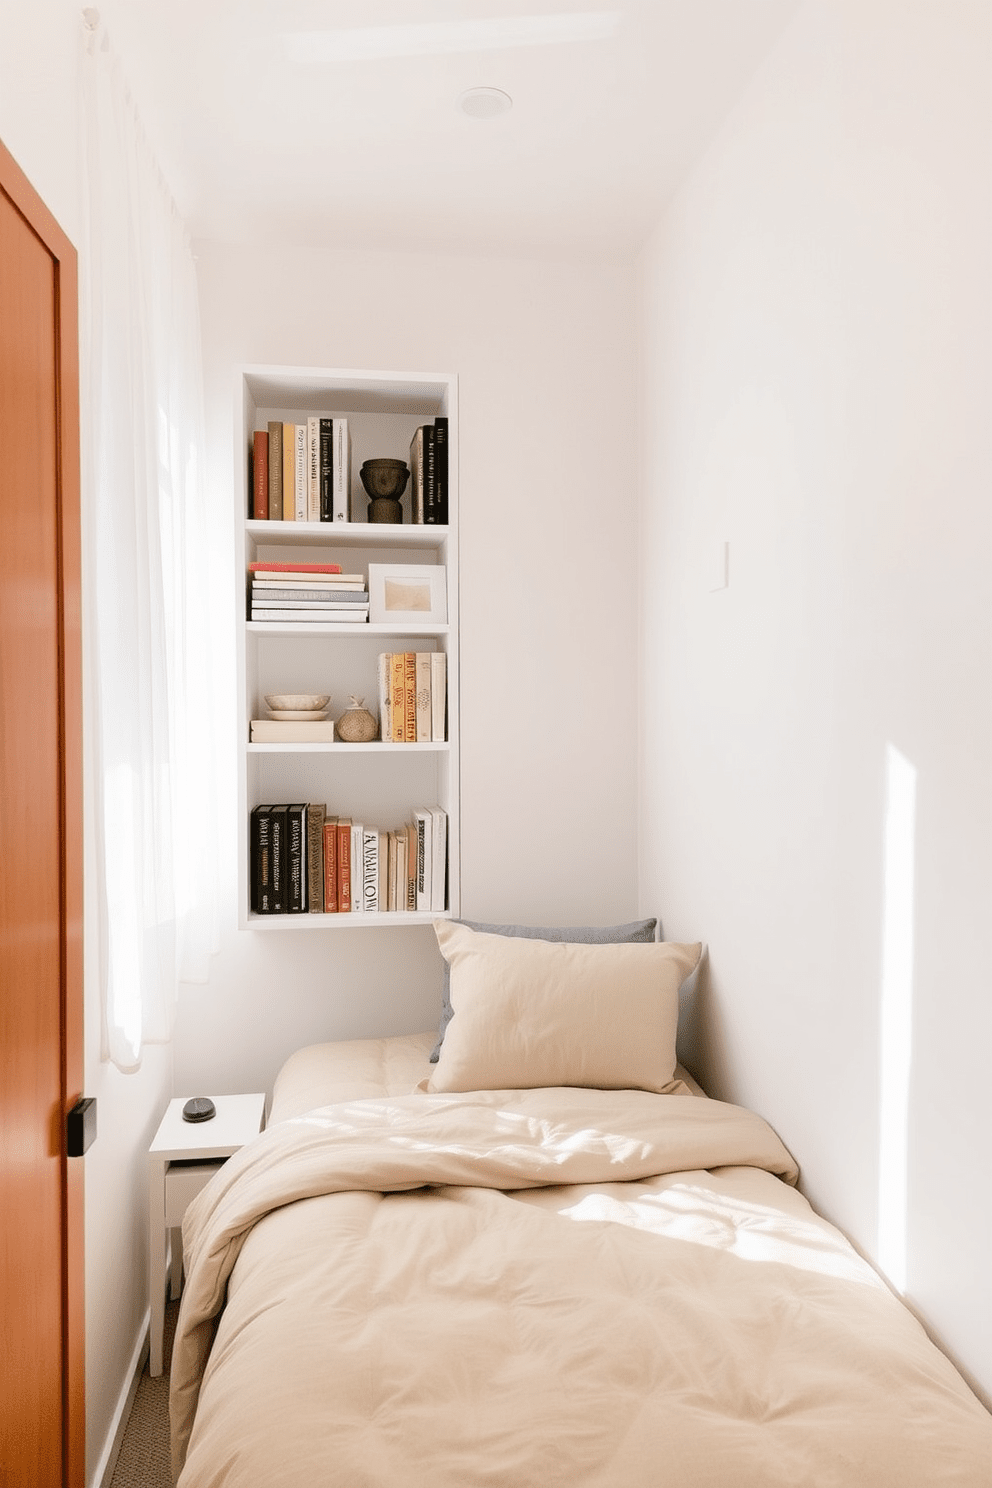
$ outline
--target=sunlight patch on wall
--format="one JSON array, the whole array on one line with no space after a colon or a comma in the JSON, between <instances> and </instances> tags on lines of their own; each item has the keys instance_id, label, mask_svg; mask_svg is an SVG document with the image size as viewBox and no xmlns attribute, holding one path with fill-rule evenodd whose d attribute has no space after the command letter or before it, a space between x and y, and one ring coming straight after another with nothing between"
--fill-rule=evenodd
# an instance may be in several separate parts
<instances>
[{"instance_id":1,"label":"sunlight patch on wall","mask_svg":"<svg viewBox=\"0 0 992 1488\"><path fill-rule=\"evenodd\" d=\"M908 1146L909 1104L913 1036L914 910L916 770L891 743L886 754L886 810L884 834L884 878L880 1034L880 1113L878 1227L878 1257L881 1270L901 1293L906 1286Z\"/></svg>"}]
</instances>

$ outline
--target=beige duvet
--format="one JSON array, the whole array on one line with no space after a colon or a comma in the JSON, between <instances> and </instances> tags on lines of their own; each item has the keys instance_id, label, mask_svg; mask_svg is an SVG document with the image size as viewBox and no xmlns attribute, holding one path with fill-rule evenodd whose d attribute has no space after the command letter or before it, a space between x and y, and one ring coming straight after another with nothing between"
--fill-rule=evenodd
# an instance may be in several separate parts
<instances>
[{"instance_id":1,"label":"beige duvet","mask_svg":"<svg viewBox=\"0 0 992 1488\"><path fill-rule=\"evenodd\" d=\"M792 1187L795 1166L773 1132L752 1113L714 1101L640 1093L558 1089L459 1096L415 1095L351 1101L279 1123L232 1159L189 1211L185 1229L187 1279L172 1364L174 1455L181 1488L413 1488L607 1488L831 1488L991 1488L992 1420L908 1312Z\"/></svg>"}]
</instances>

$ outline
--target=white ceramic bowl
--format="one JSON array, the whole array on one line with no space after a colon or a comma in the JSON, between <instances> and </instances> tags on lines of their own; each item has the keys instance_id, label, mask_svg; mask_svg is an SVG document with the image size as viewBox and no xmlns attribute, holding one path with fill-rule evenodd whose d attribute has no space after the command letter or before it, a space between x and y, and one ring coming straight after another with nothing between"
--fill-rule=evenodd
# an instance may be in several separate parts
<instances>
[{"instance_id":1,"label":"white ceramic bowl","mask_svg":"<svg viewBox=\"0 0 992 1488\"><path fill-rule=\"evenodd\" d=\"M274 695L265 695L265 701L268 707L274 711L316 712L325 708L330 700L330 695L300 694L278 694Z\"/></svg>"}]
</instances>

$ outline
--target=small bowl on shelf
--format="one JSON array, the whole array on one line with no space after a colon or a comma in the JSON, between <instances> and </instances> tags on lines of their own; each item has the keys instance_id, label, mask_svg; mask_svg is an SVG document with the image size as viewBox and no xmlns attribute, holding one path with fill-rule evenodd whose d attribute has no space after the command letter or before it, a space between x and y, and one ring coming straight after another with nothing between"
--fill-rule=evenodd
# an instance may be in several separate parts
<instances>
[{"instance_id":1,"label":"small bowl on shelf","mask_svg":"<svg viewBox=\"0 0 992 1488\"><path fill-rule=\"evenodd\" d=\"M297 712L317 712L325 709L330 700L330 695L304 694L274 694L265 696L264 700L270 710L278 712L292 711Z\"/></svg>"}]
</instances>

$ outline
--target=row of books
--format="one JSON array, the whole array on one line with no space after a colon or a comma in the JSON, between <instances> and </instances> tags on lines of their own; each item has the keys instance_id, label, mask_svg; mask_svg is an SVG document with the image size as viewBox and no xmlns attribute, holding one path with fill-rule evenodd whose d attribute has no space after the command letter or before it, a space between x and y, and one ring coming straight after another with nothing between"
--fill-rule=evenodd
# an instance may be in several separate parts
<instances>
[{"instance_id":1,"label":"row of books","mask_svg":"<svg viewBox=\"0 0 992 1488\"><path fill-rule=\"evenodd\" d=\"M266 429L254 431L252 440L249 517L253 519L312 522L350 521L351 447L348 419L312 415L303 422L268 421Z\"/></svg>"},{"instance_id":2,"label":"row of books","mask_svg":"<svg viewBox=\"0 0 992 1488\"><path fill-rule=\"evenodd\" d=\"M443 651L380 653L378 659L378 683L380 738L385 743L410 743L443 742L446 738L447 656Z\"/></svg>"},{"instance_id":3,"label":"row of books","mask_svg":"<svg viewBox=\"0 0 992 1488\"><path fill-rule=\"evenodd\" d=\"M250 454L249 519L307 522L367 522L367 498L363 490L352 490L351 441L347 418L316 414L301 422L268 421L266 429L254 430ZM410 445L411 521L417 524L448 524L448 417L442 416L418 428Z\"/></svg>"},{"instance_id":4,"label":"row of books","mask_svg":"<svg viewBox=\"0 0 992 1488\"><path fill-rule=\"evenodd\" d=\"M330 814L321 803L257 804L250 813L250 906L254 914L421 912L444 912L447 887L447 813L439 807L416 808L408 824L391 831Z\"/></svg>"},{"instance_id":5,"label":"row of books","mask_svg":"<svg viewBox=\"0 0 992 1488\"><path fill-rule=\"evenodd\" d=\"M410 444L411 499L412 522L417 523L448 525L449 462L448 457L448 418L440 415L430 424L419 426Z\"/></svg>"},{"instance_id":6,"label":"row of books","mask_svg":"<svg viewBox=\"0 0 992 1488\"><path fill-rule=\"evenodd\" d=\"M284 623L366 623L369 615L369 593L364 575L343 573L340 565L328 564L254 562L249 565L248 615L250 620Z\"/></svg>"}]
</instances>

